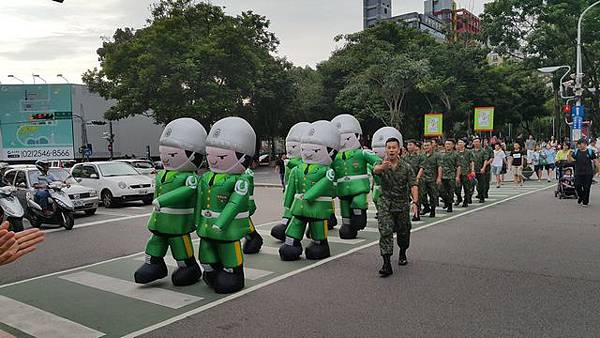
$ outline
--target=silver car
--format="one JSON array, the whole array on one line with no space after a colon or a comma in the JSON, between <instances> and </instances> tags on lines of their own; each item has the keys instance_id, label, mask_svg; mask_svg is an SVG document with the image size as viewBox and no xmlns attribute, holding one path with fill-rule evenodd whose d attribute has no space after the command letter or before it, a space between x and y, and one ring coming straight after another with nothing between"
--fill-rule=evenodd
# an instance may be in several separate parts
<instances>
[{"instance_id":1,"label":"silver car","mask_svg":"<svg viewBox=\"0 0 600 338\"><path fill-rule=\"evenodd\" d=\"M64 189L75 206L75 211L82 211L89 215L94 215L98 207L99 199L97 191L91 188L85 187L81 185L70 175L69 171L63 168L50 168L49 172L57 178L70 184L70 187ZM38 182L37 177L42 173L34 166L19 166L8 170L4 175L6 183L12 185L17 189L16 194L23 206L27 206L27 193L34 194L35 192L34 184Z\"/></svg>"}]
</instances>

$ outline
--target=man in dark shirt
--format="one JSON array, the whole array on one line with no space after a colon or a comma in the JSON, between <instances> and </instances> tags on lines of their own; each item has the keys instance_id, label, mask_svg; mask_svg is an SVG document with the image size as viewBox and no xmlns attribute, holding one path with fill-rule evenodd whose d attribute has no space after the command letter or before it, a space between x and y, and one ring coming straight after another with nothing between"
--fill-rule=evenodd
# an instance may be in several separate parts
<instances>
[{"instance_id":1,"label":"man in dark shirt","mask_svg":"<svg viewBox=\"0 0 600 338\"><path fill-rule=\"evenodd\" d=\"M586 207L589 205L590 192L594 173L594 162L596 165L596 169L600 168L596 154L588 148L587 140L581 138L577 143L577 149L569 155L571 160L575 162L575 186L578 197L578 203Z\"/></svg>"},{"instance_id":2,"label":"man in dark shirt","mask_svg":"<svg viewBox=\"0 0 600 338\"><path fill-rule=\"evenodd\" d=\"M284 155L281 155L276 159L275 164L275 169L279 175L280 181L285 192L285 186L287 182L285 182L284 178L285 168Z\"/></svg>"}]
</instances>

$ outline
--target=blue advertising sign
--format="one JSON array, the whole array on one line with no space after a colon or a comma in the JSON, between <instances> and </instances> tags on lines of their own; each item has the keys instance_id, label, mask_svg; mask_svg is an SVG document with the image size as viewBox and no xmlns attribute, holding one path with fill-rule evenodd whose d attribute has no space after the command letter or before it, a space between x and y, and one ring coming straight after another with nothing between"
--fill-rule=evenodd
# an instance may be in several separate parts
<instances>
[{"instance_id":1,"label":"blue advertising sign","mask_svg":"<svg viewBox=\"0 0 600 338\"><path fill-rule=\"evenodd\" d=\"M583 119L585 116L585 110L583 105L581 106L573 106L572 109L572 116L575 117L579 117Z\"/></svg>"},{"instance_id":2,"label":"blue advertising sign","mask_svg":"<svg viewBox=\"0 0 600 338\"><path fill-rule=\"evenodd\" d=\"M2 160L33 160L42 158L49 159L74 159L72 113L71 86L64 84L40 85L0 85L0 128L2 148L1 154Z\"/></svg>"}]
</instances>

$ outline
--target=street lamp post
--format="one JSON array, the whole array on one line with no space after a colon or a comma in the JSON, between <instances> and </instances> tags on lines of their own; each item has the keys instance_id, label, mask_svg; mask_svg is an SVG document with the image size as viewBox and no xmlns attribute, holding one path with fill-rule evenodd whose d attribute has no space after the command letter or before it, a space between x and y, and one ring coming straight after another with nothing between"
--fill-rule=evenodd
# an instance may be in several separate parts
<instances>
[{"instance_id":1,"label":"street lamp post","mask_svg":"<svg viewBox=\"0 0 600 338\"><path fill-rule=\"evenodd\" d=\"M576 104L575 109L573 112L573 119L572 140L574 141L582 137L581 129L584 116L584 108L582 103L583 89L583 81L582 58L582 44L581 40L582 30L582 22L585 15L589 10L595 6L600 4L599 0L585 9L580 16L578 21L577 44L577 62L576 73L575 88Z\"/></svg>"},{"instance_id":2,"label":"street lamp post","mask_svg":"<svg viewBox=\"0 0 600 338\"><path fill-rule=\"evenodd\" d=\"M69 82L67 78L62 75L64 74L57 74L56 76L59 78L63 79L66 83L70 83Z\"/></svg>"},{"instance_id":3,"label":"street lamp post","mask_svg":"<svg viewBox=\"0 0 600 338\"><path fill-rule=\"evenodd\" d=\"M559 118L558 121L560 121L560 109L557 109L558 101L558 94L563 99L568 99L573 97L568 97L564 95L563 87L563 83L564 79L571 71L571 67L567 65L560 66L555 66L539 68L538 71L545 74L553 74L557 71L562 68L567 68L567 70L561 78L559 85L559 90L557 91L554 85L554 80L552 80L552 90L553 90L555 114ZM554 120L555 122L555 117L553 117L553 136L557 137L556 136L556 130Z\"/></svg>"},{"instance_id":4,"label":"street lamp post","mask_svg":"<svg viewBox=\"0 0 600 338\"><path fill-rule=\"evenodd\" d=\"M32 74L34 85L35 83L35 79L37 78L41 79L44 83L45 84L47 84L47 81L38 74Z\"/></svg>"}]
</instances>

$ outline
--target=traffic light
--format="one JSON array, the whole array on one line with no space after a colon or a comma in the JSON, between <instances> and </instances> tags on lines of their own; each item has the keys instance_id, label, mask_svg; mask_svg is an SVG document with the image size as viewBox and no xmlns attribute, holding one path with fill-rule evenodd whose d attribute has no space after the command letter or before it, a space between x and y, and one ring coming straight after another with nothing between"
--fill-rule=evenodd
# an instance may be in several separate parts
<instances>
[{"instance_id":1,"label":"traffic light","mask_svg":"<svg viewBox=\"0 0 600 338\"><path fill-rule=\"evenodd\" d=\"M562 112L566 114L571 114L571 106L568 104L564 104L562 108Z\"/></svg>"}]
</instances>

